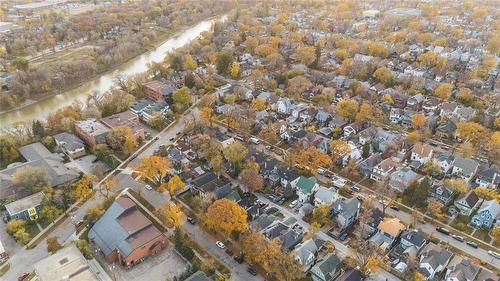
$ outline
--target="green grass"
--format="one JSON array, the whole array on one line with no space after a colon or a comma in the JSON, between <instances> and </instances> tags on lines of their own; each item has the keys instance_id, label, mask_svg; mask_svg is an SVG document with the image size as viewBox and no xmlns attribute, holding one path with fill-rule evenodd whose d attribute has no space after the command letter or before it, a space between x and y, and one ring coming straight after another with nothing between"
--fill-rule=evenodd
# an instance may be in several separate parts
<instances>
[{"instance_id":1,"label":"green grass","mask_svg":"<svg viewBox=\"0 0 500 281\"><path fill-rule=\"evenodd\" d=\"M25 229L26 227L26 232L29 233L31 238L34 238L40 231L35 223L27 223Z\"/></svg>"}]
</instances>

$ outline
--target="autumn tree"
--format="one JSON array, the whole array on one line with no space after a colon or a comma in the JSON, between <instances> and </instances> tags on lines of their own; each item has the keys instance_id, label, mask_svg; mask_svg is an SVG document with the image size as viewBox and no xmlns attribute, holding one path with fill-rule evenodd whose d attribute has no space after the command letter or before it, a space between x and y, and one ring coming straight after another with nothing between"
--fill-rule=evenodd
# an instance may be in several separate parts
<instances>
[{"instance_id":1,"label":"autumn tree","mask_svg":"<svg viewBox=\"0 0 500 281\"><path fill-rule=\"evenodd\" d=\"M101 205L97 205L88 209L87 210L85 217L88 221L92 223L97 221L104 212L103 208Z\"/></svg>"},{"instance_id":2,"label":"autumn tree","mask_svg":"<svg viewBox=\"0 0 500 281\"><path fill-rule=\"evenodd\" d=\"M45 186L49 186L50 179L47 168L45 167L27 166L29 167L23 167L16 170L12 176L12 180L13 184L29 189L32 192L36 192Z\"/></svg>"},{"instance_id":3,"label":"autumn tree","mask_svg":"<svg viewBox=\"0 0 500 281\"><path fill-rule=\"evenodd\" d=\"M277 130L271 126L267 126L269 127L260 130L258 135L260 139L264 140L269 143L273 145L275 145L280 141Z\"/></svg>"},{"instance_id":4,"label":"autumn tree","mask_svg":"<svg viewBox=\"0 0 500 281\"><path fill-rule=\"evenodd\" d=\"M289 95L293 97L297 97L304 92L313 86L309 79L304 76L300 75L288 80L288 82L286 90Z\"/></svg>"},{"instance_id":5,"label":"autumn tree","mask_svg":"<svg viewBox=\"0 0 500 281\"><path fill-rule=\"evenodd\" d=\"M171 202L166 202L158 211L159 214L162 219L163 223L169 227L177 227L183 224L184 224L184 215L181 209L175 203Z\"/></svg>"},{"instance_id":6,"label":"autumn tree","mask_svg":"<svg viewBox=\"0 0 500 281\"><path fill-rule=\"evenodd\" d=\"M339 115L350 120L354 120L356 115L358 111L358 103L353 99L341 99L336 106L336 109Z\"/></svg>"},{"instance_id":7,"label":"autumn tree","mask_svg":"<svg viewBox=\"0 0 500 281\"><path fill-rule=\"evenodd\" d=\"M415 129L419 129L423 127L427 122L427 118L422 114L421 113L417 113L412 116L412 124Z\"/></svg>"},{"instance_id":8,"label":"autumn tree","mask_svg":"<svg viewBox=\"0 0 500 281\"><path fill-rule=\"evenodd\" d=\"M176 174L172 176L166 184L163 184L162 184L159 189L162 193L164 190L164 189L168 190L169 194L172 196L177 192L181 190L185 187L185 184L177 174Z\"/></svg>"},{"instance_id":9,"label":"autumn tree","mask_svg":"<svg viewBox=\"0 0 500 281\"><path fill-rule=\"evenodd\" d=\"M163 183L163 180L168 173L171 167L171 162L167 159L163 157L152 155L154 156L144 157L135 169L135 171L141 175L141 180L145 182L149 182L153 184L158 187Z\"/></svg>"},{"instance_id":10,"label":"autumn tree","mask_svg":"<svg viewBox=\"0 0 500 281\"><path fill-rule=\"evenodd\" d=\"M167 125L167 123L164 116L159 112L155 112L151 115L153 116L148 120L148 125L155 129L156 130L160 131L164 129Z\"/></svg>"},{"instance_id":11,"label":"autumn tree","mask_svg":"<svg viewBox=\"0 0 500 281\"><path fill-rule=\"evenodd\" d=\"M118 185L118 183L115 177L113 176L109 177L105 180L105 181L101 183L98 190L99 190L99 192L105 199L106 200L110 198L110 193L112 189L117 187Z\"/></svg>"},{"instance_id":12,"label":"autumn tree","mask_svg":"<svg viewBox=\"0 0 500 281\"><path fill-rule=\"evenodd\" d=\"M394 77L393 76L392 71L385 67L379 67L373 74L374 76L377 81L387 86L388 86L392 85Z\"/></svg>"},{"instance_id":13,"label":"autumn tree","mask_svg":"<svg viewBox=\"0 0 500 281\"><path fill-rule=\"evenodd\" d=\"M326 167L331 164L331 160L326 153L316 148L316 147L312 145L305 149L301 149L297 151L292 152L289 156L293 163L296 163L301 166L311 171L315 171L319 167Z\"/></svg>"},{"instance_id":14,"label":"autumn tree","mask_svg":"<svg viewBox=\"0 0 500 281\"><path fill-rule=\"evenodd\" d=\"M431 216L439 220L443 219L444 217L443 207L444 207L442 203L441 203L436 199L432 198L428 200L427 209L430 212Z\"/></svg>"},{"instance_id":15,"label":"autumn tree","mask_svg":"<svg viewBox=\"0 0 500 281\"><path fill-rule=\"evenodd\" d=\"M52 253L52 254L56 252L63 247L62 246L59 242L58 243L57 237L48 237L46 238L47 248L47 252Z\"/></svg>"},{"instance_id":16,"label":"autumn tree","mask_svg":"<svg viewBox=\"0 0 500 281\"><path fill-rule=\"evenodd\" d=\"M456 178L458 179L446 179L444 182L445 186L449 187L450 188L458 194L464 193L468 191L469 190L469 186L468 182L462 179Z\"/></svg>"},{"instance_id":17,"label":"autumn tree","mask_svg":"<svg viewBox=\"0 0 500 281\"><path fill-rule=\"evenodd\" d=\"M240 73L240 64L236 61L231 64L230 72L231 78L236 79L239 77Z\"/></svg>"},{"instance_id":18,"label":"autumn tree","mask_svg":"<svg viewBox=\"0 0 500 281\"><path fill-rule=\"evenodd\" d=\"M317 223L322 226L329 222L329 218L330 208L328 205L322 205L315 207L313 210L312 217L312 221Z\"/></svg>"},{"instance_id":19,"label":"autumn tree","mask_svg":"<svg viewBox=\"0 0 500 281\"><path fill-rule=\"evenodd\" d=\"M125 125L121 126L114 127L111 131L106 137L107 142L113 150L122 151L129 155L132 153L137 145L137 140L131 128Z\"/></svg>"},{"instance_id":20,"label":"autumn tree","mask_svg":"<svg viewBox=\"0 0 500 281\"><path fill-rule=\"evenodd\" d=\"M245 260L248 264L252 265L259 264L266 262L266 254L267 242L262 234L257 232L252 232L247 233L242 240L242 249L245 254Z\"/></svg>"},{"instance_id":21,"label":"autumn tree","mask_svg":"<svg viewBox=\"0 0 500 281\"><path fill-rule=\"evenodd\" d=\"M408 141L412 142L410 143L415 143L420 141L421 139L421 135L418 131L414 131L407 134L407 136Z\"/></svg>"},{"instance_id":22,"label":"autumn tree","mask_svg":"<svg viewBox=\"0 0 500 281\"><path fill-rule=\"evenodd\" d=\"M341 157L345 155L351 151L351 148L347 142L343 140L339 139L332 141L329 146L331 152L332 158L335 161Z\"/></svg>"},{"instance_id":23,"label":"autumn tree","mask_svg":"<svg viewBox=\"0 0 500 281\"><path fill-rule=\"evenodd\" d=\"M217 72L223 75L227 73L228 72L233 61L233 57L231 53L227 52L219 52L218 54L217 52L216 64Z\"/></svg>"},{"instance_id":24,"label":"autumn tree","mask_svg":"<svg viewBox=\"0 0 500 281\"><path fill-rule=\"evenodd\" d=\"M26 224L26 221L18 219L12 219L7 223L6 228L6 232L11 235L12 235L21 229L24 229Z\"/></svg>"},{"instance_id":25,"label":"autumn tree","mask_svg":"<svg viewBox=\"0 0 500 281\"><path fill-rule=\"evenodd\" d=\"M259 39L253 36L248 36L245 41L244 44L247 51L253 54L255 50L255 49L259 44Z\"/></svg>"},{"instance_id":26,"label":"autumn tree","mask_svg":"<svg viewBox=\"0 0 500 281\"><path fill-rule=\"evenodd\" d=\"M225 157L233 166L233 170L236 176L238 174L241 161L247 156L248 152L248 151L245 146L241 143L236 141L232 143L223 150L223 153Z\"/></svg>"},{"instance_id":27,"label":"autumn tree","mask_svg":"<svg viewBox=\"0 0 500 281\"><path fill-rule=\"evenodd\" d=\"M312 47L308 46L305 46L297 48L296 53L297 58L299 62L308 66L312 64L316 58L315 51L316 50Z\"/></svg>"},{"instance_id":28,"label":"autumn tree","mask_svg":"<svg viewBox=\"0 0 500 281\"><path fill-rule=\"evenodd\" d=\"M227 238L234 232L243 232L248 229L247 220L247 215L246 211L235 202L231 200L223 198L215 201L208 209L204 217L204 221L207 226L217 231L220 231L224 233Z\"/></svg>"},{"instance_id":29,"label":"autumn tree","mask_svg":"<svg viewBox=\"0 0 500 281\"><path fill-rule=\"evenodd\" d=\"M494 241L500 241L500 226L496 225L492 228L491 232L491 236L494 238Z\"/></svg>"},{"instance_id":30,"label":"autumn tree","mask_svg":"<svg viewBox=\"0 0 500 281\"><path fill-rule=\"evenodd\" d=\"M213 125L214 120L215 122L216 117L214 113L214 110L210 107L203 107L200 111L199 115L200 117L201 122L206 125L209 125L211 128Z\"/></svg>"},{"instance_id":31,"label":"autumn tree","mask_svg":"<svg viewBox=\"0 0 500 281\"><path fill-rule=\"evenodd\" d=\"M366 121L371 122L376 120L378 113L376 112L377 110L372 107L369 103L365 102L363 102L359 109L358 113L356 115L355 120L358 121Z\"/></svg>"},{"instance_id":32,"label":"autumn tree","mask_svg":"<svg viewBox=\"0 0 500 281\"><path fill-rule=\"evenodd\" d=\"M76 201L83 200L89 197L92 193L92 188L93 184L97 179L98 178L91 174L84 174L82 178L75 183L75 188L73 196Z\"/></svg>"},{"instance_id":33,"label":"autumn tree","mask_svg":"<svg viewBox=\"0 0 500 281\"><path fill-rule=\"evenodd\" d=\"M477 195L479 197L486 200L491 200L493 199L500 200L500 193L495 190L496 189L488 188L477 188L473 190Z\"/></svg>"},{"instance_id":34,"label":"autumn tree","mask_svg":"<svg viewBox=\"0 0 500 281\"><path fill-rule=\"evenodd\" d=\"M369 55L378 57L383 58L387 58L389 55L389 50L384 44L375 42L370 42L368 45L368 53Z\"/></svg>"},{"instance_id":35,"label":"autumn tree","mask_svg":"<svg viewBox=\"0 0 500 281\"><path fill-rule=\"evenodd\" d=\"M49 222L52 222L62 214L62 210L52 204L48 204L43 206L40 212L40 217L44 219Z\"/></svg>"},{"instance_id":36,"label":"autumn tree","mask_svg":"<svg viewBox=\"0 0 500 281\"><path fill-rule=\"evenodd\" d=\"M259 98L257 98L252 100L252 104L255 108L257 111L261 111L266 109L267 103L265 99Z\"/></svg>"},{"instance_id":37,"label":"autumn tree","mask_svg":"<svg viewBox=\"0 0 500 281\"><path fill-rule=\"evenodd\" d=\"M435 96L445 100L448 100L451 96L451 92L452 94L453 87L451 84L447 83L442 83L434 90L434 94Z\"/></svg>"},{"instance_id":38,"label":"autumn tree","mask_svg":"<svg viewBox=\"0 0 500 281\"><path fill-rule=\"evenodd\" d=\"M252 192L256 192L260 190L263 186L264 184L264 180L262 176L254 169L247 168L242 170L239 176L240 181Z\"/></svg>"},{"instance_id":39,"label":"autumn tree","mask_svg":"<svg viewBox=\"0 0 500 281\"><path fill-rule=\"evenodd\" d=\"M193 70L196 69L197 65L196 61L195 61L191 55L188 55L184 56L184 67L189 70Z\"/></svg>"},{"instance_id":40,"label":"autumn tree","mask_svg":"<svg viewBox=\"0 0 500 281\"><path fill-rule=\"evenodd\" d=\"M488 130L481 125L477 123L473 122L465 122L463 123L458 123L457 125L456 136L467 142L470 142L475 145L479 143L480 141L484 136L487 131Z\"/></svg>"},{"instance_id":41,"label":"autumn tree","mask_svg":"<svg viewBox=\"0 0 500 281\"><path fill-rule=\"evenodd\" d=\"M191 103L191 98L190 89L185 86L184 86L172 93L172 99L174 103L174 106L177 112L181 112L185 110Z\"/></svg>"}]
</instances>

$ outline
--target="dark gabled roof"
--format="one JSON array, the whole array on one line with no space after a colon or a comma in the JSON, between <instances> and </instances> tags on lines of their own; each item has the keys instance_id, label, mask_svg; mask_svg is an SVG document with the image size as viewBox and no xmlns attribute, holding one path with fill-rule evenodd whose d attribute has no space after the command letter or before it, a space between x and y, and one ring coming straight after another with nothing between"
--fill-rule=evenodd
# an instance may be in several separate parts
<instances>
[{"instance_id":1,"label":"dark gabled roof","mask_svg":"<svg viewBox=\"0 0 500 281\"><path fill-rule=\"evenodd\" d=\"M208 173L202 175L193 180L192 180L191 184L196 187L200 187L217 179L217 175L216 174L212 172L208 172Z\"/></svg>"},{"instance_id":2,"label":"dark gabled roof","mask_svg":"<svg viewBox=\"0 0 500 281\"><path fill-rule=\"evenodd\" d=\"M279 173L280 177L288 181L292 181L300 177L300 174L294 169L292 169L286 166L283 166L278 168Z\"/></svg>"},{"instance_id":3,"label":"dark gabled roof","mask_svg":"<svg viewBox=\"0 0 500 281\"><path fill-rule=\"evenodd\" d=\"M426 240L426 236L421 229L413 229L403 232L403 233L401 238L404 239L419 248L423 246L425 244Z\"/></svg>"},{"instance_id":4,"label":"dark gabled roof","mask_svg":"<svg viewBox=\"0 0 500 281\"><path fill-rule=\"evenodd\" d=\"M364 276L362 272L357 269L350 269L336 279L336 281L360 281L364 279Z\"/></svg>"},{"instance_id":5,"label":"dark gabled roof","mask_svg":"<svg viewBox=\"0 0 500 281\"><path fill-rule=\"evenodd\" d=\"M457 128L457 127L453 121L449 120L448 119L445 123L437 127L437 130L443 132L444 132L449 134L454 133Z\"/></svg>"},{"instance_id":6,"label":"dark gabled roof","mask_svg":"<svg viewBox=\"0 0 500 281\"><path fill-rule=\"evenodd\" d=\"M469 207L471 208L476 205L476 204L479 200L479 198L473 190L469 191L469 192L461 194L456 200L457 201L459 201L464 200Z\"/></svg>"},{"instance_id":7,"label":"dark gabled roof","mask_svg":"<svg viewBox=\"0 0 500 281\"><path fill-rule=\"evenodd\" d=\"M332 280L333 276L331 275L336 272L339 267L341 263L341 260L334 254L330 254L322 260L317 263L314 267L318 268L323 274L326 278L326 280Z\"/></svg>"}]
</instances>

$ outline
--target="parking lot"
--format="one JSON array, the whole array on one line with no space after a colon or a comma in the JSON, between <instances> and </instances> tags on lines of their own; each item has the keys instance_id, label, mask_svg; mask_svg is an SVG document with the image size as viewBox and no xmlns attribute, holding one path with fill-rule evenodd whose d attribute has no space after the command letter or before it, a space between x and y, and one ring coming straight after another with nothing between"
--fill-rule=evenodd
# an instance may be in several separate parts
<instances>
[{"instance_id":1,"label":"parking lot","mask_svg":"<svg viewBox=\"0 0 500 281\"><path fill-rule=\"evenodd\" d=\"M111 278L118 281L121 280L135 280L140 281L144 280L153 281L162 281L172 279L177 276L177 277L188 269L188 263L174 250L173 245L168 245L159 255L147 258L143 263L136 265L129 269L124 268L116 265L113 270L110 269L110 265L106 263L103 264L103 260L99 259L102 266L107 268L106 269Z\"/></svg>"}]
</instances>

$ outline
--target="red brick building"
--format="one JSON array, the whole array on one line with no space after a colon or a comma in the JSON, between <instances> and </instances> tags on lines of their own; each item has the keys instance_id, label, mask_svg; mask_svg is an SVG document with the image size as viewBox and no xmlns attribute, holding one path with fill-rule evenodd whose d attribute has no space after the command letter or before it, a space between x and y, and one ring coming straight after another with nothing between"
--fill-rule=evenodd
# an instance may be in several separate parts
<instances>
[{"instance_id":1,"label":"red brick building","mask_svg":"<svg viewBox=\"0 0 500 281\"><path fill-rule=\"evenodd\" d=\"M119 113L100 119L102 123L111 129L121 126L125 126L129 127L132 131L136 139L140 139L145 140L145 131L144 127L140 122L138 116L129 110Z\"/></svg>"},{"instance_id":2,"label":"red brick building","mask_svg":"<svg viewBox=\"0 0 500 281\"><path fill-rule=\"evenodd\" d=\"M160 81L154 80L149 82L148 82L143 85L143 92L145 96L153 100L158 101L170 101L172 93L176 90L176 87L167 84Z\"/></svg>"},{"instance_id":3,"label":"red brick building","mask_svg":"<svg viewBox=\"0 0 500 281\"><path fill-rule=\"evenodd\" d=\"M101 123L94 119L86 119L88 120L76 121L74 124L74 128L75 134L87 144L91 147L93 147L97 144L102 144L106 142L105 139L110 130L105 126Z\"/></svg>"},{"instance_id":4,"label":"red brick building","mask_svg":"<svg viewBox=\"0 0 500 281\"><path fill-rule=\"evenodd\" d=\"M116 200L98 221L94 225L90 230L88 234L89 239L94 245L98 247L108 263L117 262L123 266L128 267L141 262L146 258L160 253L167 245L167 237L162 233L138 210L136 204L130 199L125 197L121 197Z\"/></svg>"}]
</instances>

